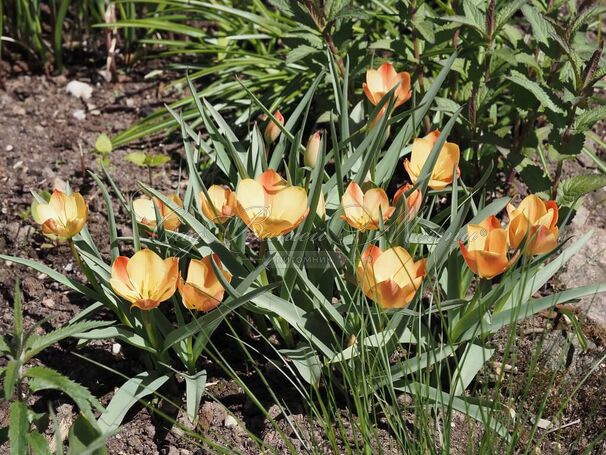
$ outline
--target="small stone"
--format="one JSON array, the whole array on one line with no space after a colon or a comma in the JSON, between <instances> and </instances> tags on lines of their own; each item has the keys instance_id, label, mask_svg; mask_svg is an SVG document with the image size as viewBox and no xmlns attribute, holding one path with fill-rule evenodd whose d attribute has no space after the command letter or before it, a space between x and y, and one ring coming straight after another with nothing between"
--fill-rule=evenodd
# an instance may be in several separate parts
<instances>
[{"instance_id":1,"label":"small stone","mask_svg":"<svg viewBox=\"0 0 606 455\"><path fill-rule=\"evenodd\" d=\"M119 343L116 343L112 344L112 355L117 356L120 354L121 350L121 344Z\"/></svg>"},{"instance_id":2,"label":"small stone","mask_svg":"<svg viewBox=\"0 0 606 455\"><path fill-rule=\"evenodd\" d=\"M238 424L237 420L231 415L227 415L225 418L224 422L224 426L228 428L236 427Z\"/></svg>"},{"instance_id":3,"label":"small stone","mask_svg":"<svg viewBox=\"0 0 606 455\"><path fill-rule=\"evenodd\" d=\"M53 299L51 298L47 298L42 300L42 304L48 308L53 308L55 307L55 303Z\"/></svg>"},{"instance_id":4,"label":"small stone","mask_svg":"<svg viewBox=\"0 0 606 455\"><path fill-rule=\"evenodd\" d=\"M82 121L86 119L86 115L84 110L80 109L76 109L78 110L74 110L72 114L74 118L75 118L80 121Z\"/></svg>"},{"instance_id":5,"label":"small stone","mask_svg":"<svg viewBox=\"0 0 606 455\"><path fill-rule=\"evenodd\" d=\"M131 98L127 98L125 102L126 102L126 106L130 108L134 106L134 100Z\"/></svg>"},{"instance_id":6,"label":"small stone","mask_svg":"<svg viewBox=\"0 0 606 455\"><path fill-rule=\"evenodd\" d=\"M47 278L47 275L43 273L41 273L37 275L37 279L39 280L43 280Z\"/></svg>"},{"instance_id":7,"label":"small stone","mask_svg":"<svg viewBox=\"0 0 606 455\"><path fill-rule=\"evenodd\" d=\"M23 107L16 105L12 107L12 113L17 116L22 116L26 115L26 111Z\"/></svg>"},{"instance_id":8,"label":"small stone","mask_svg":"<svg viewBox=\"0 0 606 455\"><path fill-rule=\"evenodd\" d=\"M66 87L66 91L71 95L75 97L80 99L87 100L91 98L93 92L93 88L88 84L75 80L69 82Z\"/></svg>"},{"instance_id":9,"label":"small stone","mask_svg":"<svg viewBox=\"0 0 606 455\"><path fill-rule=\"evenodd\" d=\"M168 455L179 455L179 451L176 447L172 446L170 446L168 450Z\"/></svg>"},{"instance_id":10,"label":"small stone","mask_svg":"<svg viewBox=\"0 0 606 455\"><path fill-rule=\"evenodd\" d=\"M64 270L67 272L71 272L73 269L73 264L74 263L70 262L64 266Z\"/></svg>"},{"instance_id":11,"label":"small stone","mask_svg":"<svg viewBox=\"0 0 606 455\"><path fill-rule=\"evenodd\" d=\"M9 144L9 146L8 144L5 148L5 150L8 152L12 151L14 148L13 146Z\"/></svg>"}]
</instances>

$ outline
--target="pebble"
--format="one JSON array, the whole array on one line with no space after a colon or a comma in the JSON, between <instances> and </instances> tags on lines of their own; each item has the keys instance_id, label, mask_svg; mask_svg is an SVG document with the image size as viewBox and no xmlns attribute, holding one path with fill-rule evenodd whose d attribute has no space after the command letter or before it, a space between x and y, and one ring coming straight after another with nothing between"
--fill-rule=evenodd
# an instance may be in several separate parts
<instances>
[{"instance_id":1,"label":"pebble","mask_svg":"<svg viewBox=\"0 0 606 455\"><path fill-rule=\"evenodd\" d=\"M8 144L5 148L5 150L8 152L12 151L14 148L13 146L9 144L9 146Z\"/></svg>"},{"instance_id":2,"label":"pebble","mask_svg":"<svg viewBox=\"0 0 606 455\"><path fill-rule=\"evenodd\" d=\"M237 420L231 415L227 415L225 418L224 422L224 426L228 428L236 427L238 424Z\"/></svg>"},{"instance_id":3,"label":"pebble","mask_svg":"<svg viewBox=\"0 0 606 455\"><path fill-rule=\"evenodd\" d=\"M37 275L37 279L39 280L43 280L47 278L47 275L43 273L41 273Z\"/></svg>"},{"instance_id":4,"label":"pebble","mask_svg":"<svg viewBox=\"0 0 606 455\"><path fill-rule=\"evenodd\" d=\"M73 264L74 263L70 262L64 266L64 270L68 272L71 272L73 269Z\"/></svg>"},{"instance_id":5,"label":"pebble","mask_svg":"<svg viewBox=\"0 0 606 455\"><path fill-rule=\"evenodd\" d=\"M86 83L75 80L69 82L66 86L66 91L71 95L75 97L80 99L87 100L91 98L93 91L93 87Z\"/></svg>"},{"instance_id":6,"label":"pebble","mask_svg":"<svg viewBox=\"0 0 606 455\"><path fill-rule=\"evenodd\" d=\"M75 118L80 121L82 121L86 119L86 115L84 110L80 109L76 109L78 110L74 110L72 114L74 118Z\"/></svg>"},{"instance_id":7,"label":"pebble","mask_svg":"<svg viewBox=\"0 0 606 455\"><path fill-rule=\"evenodd\" d=\"M53 299L51 298L46 298L42 300L42 304L48 308L53 308L55 307L55 303Z\"/></svg>"},{"instance_id":8,"label":"pebble","mask_svg":"<svg viewBox=\"0 0 606 455\"><path fill-rule=\"evenodd\" d=\"M112 345L112 355L116 356L120 354L121 350L121 346L122 347L120 343L115 343L113 344Z\"/></svg>"}]
</instances>

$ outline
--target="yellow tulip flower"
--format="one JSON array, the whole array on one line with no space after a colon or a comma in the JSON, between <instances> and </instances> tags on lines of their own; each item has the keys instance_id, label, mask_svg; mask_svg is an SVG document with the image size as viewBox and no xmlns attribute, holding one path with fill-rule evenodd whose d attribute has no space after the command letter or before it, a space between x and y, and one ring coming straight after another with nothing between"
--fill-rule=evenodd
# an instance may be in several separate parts
<instances>
[{"instance_id":1,"label":"yellow tulip flower","mask_svg":"<svg viewBox=\"0 0 606 455\"><path fill-rule=\"evenodd\" d=\"M458 165L460 158L460 153L459 146L453 143L445 142L440 152L432 173L428 184L429 188L436 190L440 190L451 184L453 179L453 171L454 169L458 178L461 175ZM415 184L430 153L440 134L439 130L435 130L424 137L415 139L412 146L411 160L404 160L404 166L414 184Z\"/></svg>"},{"instance_id":2,"label":"yellow tulip flower","mask_svg":"<svg viewBox=\"0 0 606 455\"><path fill-rule=\"evenodd\" d=\"M415 262L408 252L403 248L398 246L382 251L378 246L370 246L363 253L356 271L357 282L366 296L384 308L404 308L412 301L426 274L426 259L422 259Z\"/></svg>"},{"instance_id":3,"label":"yellow tulip flower","mask_svg":"<svg viewBox=\"0 0 606 455\"><path fill-rule=\"evenodd\" d=\"M309 138L304 154L304 165L313 169L316 166L320 150L321 132L317 131Z\"/></svg>"},{"instance_id":4,"label":"yellow tulip flower","mask_svg":"<svg viewBox=\"0 0 606 455\"><path fill-rule=\"evenodd\" d=\"M389 200L384 190L380 188L373 188L368 190L364 193L360 187L356 182L351 182L342 197L341 203L344 213L341 217L344 220L351 226L361 231L372 230L377 230L379 227L379 213L381 210L383 222L388 220L396 208L389 205Z\"/></svg>"},{"instance_id":5,"label":"yellow tulip flower","mask_svg":"<svg viewBox=\"0 0 606 455\"><path fill-rule=\"evenodd\" d=\"M397 73L391 63L387 62L381 65L377 70L373 69L366 70L366 83L363 84L363 90L368 99L373 105L377 105L386 94L397 85L399 84L398 88L394 91L395 100L394 108L401 105L411 98L411 78L409 72L403 72Z\"/></svg>"},{"instance_id":6,"label":"yellow tulip flower","mask_svg":"<svg viewBox=\"0 0 606 455\"><path fill-rule=\"evenodd\" d=\"M518 249L525 239L526 241L524 252L527 255L535 255L548 253L557 247L559 231L557 225L559 210L556 202L552 200L545 202L536 195L528 195L520 204L517 208L510 204L506 207L509 218L508 233L509 242L514 249Z\"/></svg>"},{"instance_id":7,"label":"yellow tulip flower","mask_svg":"<svg viewBox=\"0 0 606 455\"><path fill-rule=\"evenodd\" d=\"M461 240L459 243L463 257L469 268L477 275L483 278L490 279L505 272L511 265L516 258L508 259L508 249L507 232L501 225L497 217L493 215L476 225L469 225L467 229L468 237L468 241L467 248Z\"/></svg>"},{"instance_id":8,"label":"yellow tulip flower","mask_svg":"<svg viewBox=\"0 0 606 455\"><path fill-rule=\"evenodd\" d=\"M42 226L42 230L44 234L52 238L62 240L66 240L70 239L81 231L85 224L88 216L88 208L86 203L80 193L65 194L62 190L55 189L52 194L48 203L40 203L36 201L32 202L31 210L32 216L36 222Z\"/></svg>"},{"instance_id":9,"label":"yellow tulip flower","mask_svg":"<svg viewBox=\"0 0 606 455\"><path fill-rule=\"evenodd\" d=\"M217 307L223 299L225 290L218 279L212 266L211 261L212 257L220 270L222 266L217 255L209 255L200 260L194 259L190 261L186 280L179 279L178 284L178 288L182 297L183 304L189 309L201 311L209 311ZM230 282L232 277L230 273L225 270L221 270L227 282Z\"/></svg>"},{"instance_id":10,"label":"yellow tulip flower","mask_svg":"<svg viewBox=\"0 0 606 455\"><path fill-rule=\"evenodd\" d=\"M175 292L179 275L178 266L178 258L170 257L163 260L151 250L144 249L137 252L130 258L121 255L113 262L110 283L113 290L120 296L142 310L149 310L158 307L160 303L170 298Z\"/></svg>"},{"instance_id":11,"label":"yellow tulip flower","mask_svg":"<svg viewBox=\"0 0 606 455\"><path fill-rule=\"evenodd\" d=\"M406 197L405 212L405 221L410 221L416 216L420 209L422 202L422 192L418 188L413 191ZM397 206L399 199L405 195L405 193L411 189L413 185L408 183L403 185L398 189L394 195L393 201L394 207L398 207ZM398 222L404 221L399 219Z\"/></svg>"},{"instance_id":12,"label":"yellow tulip flower","mask_svg":"<svg viewBox=\"0 0 606 455\"><path fill-rule=\"evenodd\" d=\"M202 191L199 195L201 212L215 224L224 223L231 217L235 215L236 201L235 194L231 189L218 185L213 185L207 189L210 201Z\"/></svg>"},{"instance_id":13,"label":"yellow tulip flower","mask_svg":"<svg viewBox=\"0 0 606 455\"><path fill-rule=\"evenodd\" d=\"M177 231L182 222L174 211L173 211L159 199L155 198L151 199L143 197L133 201L133 207L136 219L140 223L152 228L156 228L156 216L155 207L156 207L161 218L164 229L172 231ZM179 207L183 207L183 202L177 194L173 194L168 198L172 201Z\"/></svg>"},{"instance_id":14,"label":"yellow tulip flower","mask_svg":"<svg viewBox=\"0 0 606 455\"><path fill-rule=\"evenodd\" d=\"M244 179L240 181L236 190L236 213L259 238L275 237L286 234L296 228L306 217L309 211L307 194L304 188L292 186L272 169L266 171L256 179Z\"/></svg>"}]
</instances>

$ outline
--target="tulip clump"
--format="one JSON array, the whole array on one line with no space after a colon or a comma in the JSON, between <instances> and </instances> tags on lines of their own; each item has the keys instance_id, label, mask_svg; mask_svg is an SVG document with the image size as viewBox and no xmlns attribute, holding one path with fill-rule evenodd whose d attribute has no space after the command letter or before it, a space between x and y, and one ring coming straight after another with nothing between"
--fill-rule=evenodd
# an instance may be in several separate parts
<instances>
[{"instance_id":1,"label":"tulip clump","mask_svg":"<svg viewBox=\"0 0 606 455\"><path fill-rule=\"evenodd\" d=\"M88 213L88 208L86 203L80 193L75 193L67 194L56 188L52 194L48 203L33 202L31 209L32 216L36 222L42 226L42 230L44 234L51 238L65 241L70 239L81 231L87 221Z\"/></svg>"},{"instance_id":2,"label":"tulip clump","mask_svg":"<svg viewBox=\"0 0 606 455\"><path fill-rule=\"evenodd\" d=\"M230 283L232 276L228 271L222 269L222 265L217 255L209 255L200 260L192 259L189 265L186 279L179 278L178 287L184 306L190 309L207 312L217 307L223 299L225 290L217 276L211 262L213 259L226 281Z\"/></svg>"},{"instance_id":3,"label":"tulip clump","mask_svg":"<svg viewBox=\"0 0 606 455\"><path fill-rule=\"evenodd\" d=\"M436 190L442 190L453 182L453 170L459 178L460 174L460 170L458 166L460 158L460 153L459 146L454 143L445 142L440 152L430 177L428 184L429 188ZM423 166L429 157L433 147L437 141L440 133L437 129L422 138L418 138L414 140L412 147L411 160L404 160L404 166L413 183L416 183L421 173Z\"/></svg>"},{"instance_id":4,"label":"tulip clump","mask_svg":"<svg viewBox=\"0 0 606 455\"><path fill-rule=\"evenodd\" d=\"M131 258L120 256L113 262L110 283L115 292L134 306L144 310L150 310L158 307L160 303L172 297L175 292L179 275L178 266L178 260L175 256L163 259L151 250L145 248L135 253Z\"/></svg>"},{"instance_id":5,"label":"tulip clump","mask_svg":"<svg viewBox=\"0 0 606 455\"><path fill-rule=\"evenodd\" d=\"M236 190L236 212L242 220L254 233L257 237L262 238L276 237L292 231L305 219L309 211L307 194L304 188L291 185L273 170L269 169L255 179L244 179L240 181Z\"/></svg>"},{"instance_id":6,"label":"tulip clump","mask_svg":"<svg viewBox=\"0 0 606 455\"><path fill-rule=\"evenodd\" d=\"M156 219L156 209L163 226L166 230L173 231L177 231L181 225L181 221L175 212L172 210L159 199L155 198L151 199L147 198L139 198L133 201L133 207L136 219L140 223L152 228L155 228L157 224ZM179 207L183 207L183 203L181 199L177 194L173 194L168 198Z\"/></svg>"},{"instance_id":7,"label":"tulip clump","mask_svg":"<svg viewBox=\"0 0 606 455\"><path fill-rule=\"evenodd\" d=\"M556 203L552 200L545 202L535 195L528 195L520 204L517 208L510 204L506 207L509 219L508 234L509 241L512 247L518 249L524 242L524 253L527 255L536 255L548 253L556 248L558 239L558 229L557 225L559 209Z\"/></svg>"},{"instance_id":8,"label":"tulip clump","mask_svg":"<svg viewBox=\"0 0 606 455\"><path fill-rule=\"evenodd\" d=\"M379 229L380 223L380 217L383 223L388 220L394 212L395 207L390 206L388 197L384 190L380 188L373 188L363 192L359 185L351 181L342 197L341 203L344 214L340 217L351 226L360 231L375 230Z\"/></svg>"},{"instance_id":9,"label":"tulip clump","mask_svg":"<svg viewBox=\"0 0 606 455\"><path fill-rule=\"evenodd\" d=\"M381 308L404 308L412 301L426 274L426 259L415 261L403 247L398 246L382 251L378 246L370 246L363 252L356 271L357 282L366 296L377 303Z\"/></svg>"},{"instance_id":10,"label":"tulip clump","mask_svg":"<svg viewBox=\"0 0 606 455\"><path fill-rule=\"evenodd\" d=\"M213 185L207 189L208 197L202 191L199 195L200 201L200 208L203 214L212 222L221 224L226 222L230 218L235 215L236 207L236 199L235 194L231 189L218 185Z\"/></svg>"}]
</instances>

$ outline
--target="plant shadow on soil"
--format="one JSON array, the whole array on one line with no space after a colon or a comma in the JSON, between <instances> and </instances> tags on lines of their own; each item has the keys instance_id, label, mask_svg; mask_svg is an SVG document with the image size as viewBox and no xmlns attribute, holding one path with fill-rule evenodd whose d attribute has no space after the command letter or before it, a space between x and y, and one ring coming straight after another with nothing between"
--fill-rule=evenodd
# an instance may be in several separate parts
<instances>
[{"instance_id":1,"label":"plant shadow on soil","mask_svg":"<svg viewBox=\"0 0 606 455\"><path fill-rule=\"evenodd\" d=\"M80 149L91 150L99 133L115 134L177 94L171 93L158 95L158 82L143 82L143 71L135 71L115 84L97 83L98 77L86 69L73 69L66 76L48 77L27 74L11 75L4 80L5 90L0 90L0 122L3 132L0 139L0 252L37 260L78 280L84 279L75 269L69 249L64 245L47 248L48 243L25 214L31 202L31 192L51 188L57 178L67 181L85 194L90 206L89 230L104 254L108 254L105 210L100 192L80 171ZM204 397L200 410L197 431L239 453L257 454L258 448L242 429L227 417L232 414L260 439L279 453L286 451L284 437L299 451L304 449L287 422L295 422L305 436L316 440L319 447L331 453L318 424L310 420L299 394L276 376L269 365L257 365L292 414L284 417L269 397L262 380L237 349L228 348L224 353L238 374L269 409L274 425L260 412L234 380L206 358L209 396ZM532 414L537 401L549 393L544 419L556 413L562 399L569 395L588 368L605 354L606 335L603 329L580 316L590 343L589 351L583 352L577 347L568 366L549 361L556 355L549 351L541 354L541 368L527 392L524 379L527 363L542 336L555 346L562 346L562 332L571 328L559 325L554 328L552 319L539 316L516 327L518 355L517 373L503 390L491 389L491 371L481 371L470 392L485 390L512 399L513 407ZM71 354L75 352L127 375L134 375L145 368L137 360L137 352L124 345L119 356L112 355L112 341L97 341L77 349L75 341L70 340L37 356L36 362L54 368L87 387L106 405L124 379ZM0 330L5 334L12 324L12 294L16 276L22 281L26 325L30 326L44 317L53 316L40 330L49 330L64 324L85 307L86 302L67 292L47 277L19 266L4 264L0 269ZM564 410L562 423L581 422L550 433L540 432L533 439L544 453L582 453L606 426L606 405L601 391L606 388L606 365L601 365L580 389ZM165 419L144 406L137 406L128 414L123 427L109 442L109 453L139 454L214 453L206 444L194 442ZM181 143L156 140L143 142L112 152L111 174L120 188L127 192L137 191L136 181L147 181L147 172L123 160L125 153L136 150L164 151L174 157L169 165L154 172L153 185L161 191L175 190L180 177ZM459 415L453 421L451 453L472 453L483 432L480 425ZM67 424L76 417L75 409L58 394L43 394L36 397L36 408L47 410L48 402L64 410L57 415ZM88 106L65 93L65 84L72 79L94 82L94 94ZM380 428L378 453L393 451L393 438L386 429ZM491 341L497 349L496 362L503 354L508 335L503 331ZM183 411L167 408L160 409L183 425L188 426ZM351 434L355 427L355 418L345 409L338 410ZM216 345L229 347L234 341L219 330ZM88 169L98 169L95 156L85 152L84 163ZM86 120L77 120L72 114L80 108L86 111ZM4 403L0 408L0 424L7 422L6 407ZM594 449L594 453L606 453L603 441ZM522 435L520 451L532 442ZM128 235L131 227L123 225L120 234ZM410 416L410 422L414 421L413 411L404 409ZM556 374L555 388L548 380ZM172 400L181 400L175 393Z\"/></svg>"}]
</instances>

